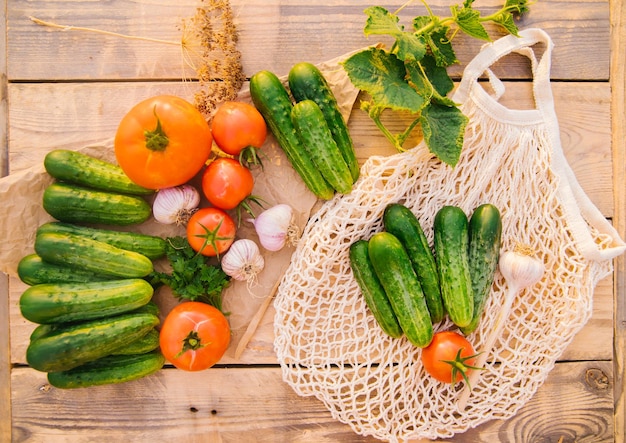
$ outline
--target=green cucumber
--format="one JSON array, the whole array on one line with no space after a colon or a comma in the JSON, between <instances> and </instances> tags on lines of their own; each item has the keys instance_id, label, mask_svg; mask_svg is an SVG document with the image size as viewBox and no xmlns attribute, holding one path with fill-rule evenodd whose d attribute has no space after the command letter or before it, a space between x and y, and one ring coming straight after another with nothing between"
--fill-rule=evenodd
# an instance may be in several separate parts
<instances>
[{"instance_id":1,"label":"green cucumber","mask_svg":"<svg viewBox=\"0 0 626 443\"><path fill-rule=\"evenodd\" d=\"M309 99L317 103L323 114L329 128L341 154L351 173L353 183L358 179L360 171L352 139L349 133L346 122L338 107L337 101L327 81L319 69L313 64L306 62L302 62L294 65L289 72L288 79L291 92L297 102Z\"/></svg>"},{"instance_id":2,"label":"green cucumber","mask_svg":"<svg viewBox=\"0 0 626 443\"><path fill-rule=\"evenodd\" d=\"M436 213L434 221L434 247L444 306L450 319L459 327L465 327L469 325L473 317L474 302L468 256L468 246L469 238L467 217L461 208L454 206L444 206Z\"/></svg>"},{"instance_id":3,"label":"green cucumber","mask_svg":"<svg viewBox=\"0 0 626 443\"><path fill-rule=\"evenodd\" d=\"M165 255L166 245L166 241L161 237L133 232L121 231L106 229L102 229L61 222L50 222L42 225L37 229L37 234L45 232L68 233L80 235L112 245L122 249L137 252L153 260L159 259Z\"/></svg>"},{"instance_id":4,"label":"green cucumber","mask_svg":"<svg viewBox=\"0 0 626 443\"><path fill-rule=\"evenodd\" d=\"M259 71L253 75L250 81L250 92L252 100L255 106L262 115L277 141L285 153L292 166L302 179L308 189L321 199L328 200L333 197L335 190L325 180L310 158L297 133L291 119L293 104L286 89L276 75L268 71Z\"/></svg>"},{"instance_id":5,"label":"green cucumber","mask_svg":"<svg viewBox=\"0 0 626 443\"><path fill-rule=\"evenodd\" d=\"M29 340L33 341L50 333L58 328L68 325L63 323L61 324L39 324L31 333ZM152 301L151 301L146 304L129 312L132 313L143 314L147 313L158 317L160 312L158 305ZM125 344L124 347L136 346L134 341L132 344ZM143 341L143 337L136 341ZM117 349L116 352L120 352Z\"/></svg>"},{"instance_id":6,"label":"green cucumber","mask_svg":"<svg viewBox=\"0 0 626 443\"><path fill-rule=\"evenodd\" d=\"M55 264L44 261L38 254L34 253L22 258L18 264L17 270L18 276L23 282L29 285L33 285L45 283L81 283L93 281L104 281L114 279L114 276L109 276L96 272L79 269L73 267Z\"/></svg>"},{"instance_id":7,"label":"green cucumber","mask_svg":"<svg viewBox=\"0 0 626 443\"><path fill-rule=\"evenodd\" d=\"M381 328L386 334L394 338L399 338L403 333L389 300L381 283L376 274L369 257L368 248L368 241L364 240L359 240L350 245L349 256L350 264L355 278L362 293L365 301L370 311Z\"/></svg>"},{"instance_id":8,"label":"green cucumber","mask_svg":"<svg viewBox=\"0 0 626 443\"><path fill-rule=\"evenodd\" d=\"M43 198L43 207L46 212L59 221L74 223L88 223L123 226L142 223L151 216L151 206L141 197L96 190L61 182L51 183L44 191Z\"/></svg>"},{"instance_id":9,"label":"green cucumber","mask_svg":"<svg viewBox=\"0 0 626 443\"><path fill-rule=\"evenodd\" d=\"M30 342L26 352L26 360L32 368L42 372L65 371L108 355L125 345L130 343L142 337L159 324L159 318L151 314L144 314L131 313L76 323L68 323L59 325L44 335Z\"/></svg>"},{"instance_id":10,"label":"green cucumber","mask_svg":"<svg viewBox=\"0 0 626 443\"><path fill-rule=\"evenodd\" d=\"M44 167L51 176L59 180L105 191L137 195L151 195L155 191L138 185L131 181L119 166L79 152L63 149L56 149L48 153L44 159Z\"/></svg>"},{"instance_id":11,"label":"green cucumber","mask_svg":"<svg viewBox=\"0 0 626 443\"><path fill-rule=\"evenodd\" d=\"M141 279L126 279L99 282L77 283L47 283L31 286L22 293L19 302L20 310L23 317L32 322L42 324L72 322L95 319L131 311L148 303L151 299L154 291L149 283Z\"/></svg>"},{"instance_id":12,"label":"green cucumber","mask_svg":"<svg viewBox=\"0 0 626 443\"><path fill-rule=\"evenodd\" d=\"M152 351L159 347L160 343L160 339L159 330L153 329L142 337L112 352L111 355L126 355L141 354Z\"/></svg>"},{"instance_id":13,"label":"green cucumber","mask_svg":"<svg viewBox=\"0 0 626 443\"><path fill-rule=\"evenodd\" d=\"M351 174L334 140L322 113L318 105L313 100L303 100L294 105L291 115L292 121L303 144L314 164L321 173L323 178L339 193L346 194L351 192L353 183Z\"/></svg>"},{"instance_id":14,"label":"green cucumber","mask_svg":"<svg viewBox=\"0 0 626 443\"><path fill-rule=\"evenodd\" d=\"M135 252L124 250L100 241L69 233L44 232L36 236L34 247L37 254L45 261L66 266L71 266L81 269L121 278L138 278L145 277L153 271L153 265L151 260L143 255Z\"/></svg>"},{"instance_id":15,"label":"green cucumber","mask_svg":"<svg viewBox=\"0 0 626 443\"><path fill-rule=\"evenodd\" d=\"M165 359L161 353L156 351L140 354L107 356L66 371L54 371L47 374L48 382L53 386L62 389L71 389L122 383L145 377L159 371L165 363Z\"/></svg>"},{"instance_id":16,"label":"green cucumber","mask_svg":"<svg viewBox=\"0 0 626 443\"><path fill-rule=\"evenodd\" d=\"M466 326L460 329L466 335L476 330L479 324L494 280L499 258L502 227L501 219L499 210L493 204L483 204L475 209L469 221L469 239L468 256L474 302L474 307L472 321Z\"/></svg>"},{"instance_id":17,"label":"green cucumber","mask_svg":"<svg viewBox=\"0 0 626 443\"><path fill-rule=\"evenodd\" d=\"M383 216L383 222L386 230L397 237L406 249L423 291L431 317L433 323L439 323L445 316L436 261L419 221L409 208L401 204L393 203L386 207Z\"/></svg>"},{"instance_id":18,"label":"green cucumber","mask_svg":"<svg viewBox=\"0 0 626 443\"><path fill-rule=\"evenodd\" d=\"M373 235L369 241L368 253L373 267L390 301L397 319L404 333L409 341L416 346L425 347L431 342L434 334L433 327L425 298L409 257L401 243L395 236L387 232L380 232Z\"/></svg>"}]
</instances>

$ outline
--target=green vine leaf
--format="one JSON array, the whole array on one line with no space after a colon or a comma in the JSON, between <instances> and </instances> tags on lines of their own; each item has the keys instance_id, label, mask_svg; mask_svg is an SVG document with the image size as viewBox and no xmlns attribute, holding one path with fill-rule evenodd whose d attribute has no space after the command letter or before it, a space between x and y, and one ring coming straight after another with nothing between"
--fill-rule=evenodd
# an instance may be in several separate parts
<instances>
[{"instance_id":1,"label":"green vine leaf","mask_svg":"<svg viewBox=\"0 0 626 443\"><path fill-rule=\"evenodd\" d=\"M420 121L425 141L430 151L445 163L453 167L458 163L462 149L464 132L468 122L468 118L456 107L447 106L435 103L431 103L424 108L421 114Z\"/></svg>"},{"instance_id":2,"label":"green vine leaf","mask_svg":"<svg viewBox=\"0 0 626 443\"><path fill-rule=\"evenodd\" d=\"M528 12L528 0L506 0L503 6L493 14L483 17L479 11L473 8L473 0L465 0L460 4L451 6L451 17L441 17L434 15L426 0L421 0L429 15L415 15L410 31L399 24L399 16L380 6L371 6L364 11L367 16L364 32L366 36L375 35L391 36L395 41L389 51L379 47L366 49L353 55L341 63L353 85L371 96L371 101L364 101L361 107L396 149L403 151L403 144L417 125L421 126L425 144L433 154L448 165L455 166L459 160L468 119L448 96L454 85L447 71L448 66L459 63L451 42L459 31L473 38L486 41L492 40L483 23L490 22L500 25L505 32L519 36L513 15ZM385 110L410 112L414 118L403 131L393 135L383 122L381 116ZM398 10L404 10L410 1Z\"/></svg>"},{"instance_id":3,"label":"green vine leaf","mask_svg":"<svg viewBox=\"0 0 626 443\"><path fill-rule=\"evenodd\" d=\"M371 48L359 52L346 59L343 64L354 86L368 93L377 107L388 108L399 111L417 112L424 106L424 98L405 81L406 71L405 64L394 55L378 48Z\"/></svg>"}]
</instances>

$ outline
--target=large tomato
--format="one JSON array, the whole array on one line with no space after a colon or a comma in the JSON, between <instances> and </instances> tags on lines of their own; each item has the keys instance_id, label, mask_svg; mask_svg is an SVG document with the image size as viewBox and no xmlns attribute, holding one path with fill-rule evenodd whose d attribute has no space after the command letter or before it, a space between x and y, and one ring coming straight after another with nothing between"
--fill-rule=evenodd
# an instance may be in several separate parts
<instances>
[{"instance_id":1,"label":"large tomato","mask_svg":"<svg viewBox=\"0 0 626 443\"><path fill-rule=\"evenodd\" d=\"M202 187L204 194L208 200L213 206L226 210L234 209L252 193L254 182L253 176L249 169L236 160L229 158L218 158L210 163L203 173L202 180Z\"/></svg>"},{"instance_id":2,"label":"large tomato","mask_svg":"<svg viewBox=\"0 0 626 443\"><path fill-rule=\"evenodd\" d=\"M209 207L207 208L201 208L192 215L187 224L187 239L192 249L201 254L207 256L218 256L227 250L231 246L235 239L236 231L236 226L234 220L224 211L218 208Z\"/></svg>"},{"instance_id":3,"label":"large tomato","mask_svg":"<svg viewBox=\"0 0 626 443\"><path fill-rule=\"evenodd\" d=\"M212 135L218 147L225 152L232 155L238 155L246 148L261 148L267 136L267 127L264 119L260 113L254 106L247 103L234 101L227 101L220 105L213 118L211 124Z\"/></svg>"},{"instance_id":4,"label":"large tomato","mask_svg":"<svg viewBox=\"0 0 626 443\"><path fill-rule=\"evenodd\" d=\"M472 370L480 369L473 366L475 364L476 354L470 342L463 336L453 331L440 331L435 334L430 344L426 347L422 349L421 359L426 371L434 378L445 383L455 383L465 379Z\"/></svg>"},{"instance_id":5,"label":"large tomato","mask_svg":"<svg viewBox=\"0 0 626 443\"><path fill-rule=\"evenodd\" d=\"M117 130L114 143L116 159L120 166L131 180L140 185L150 189L159 189L177 186L187 182L197 174L206 162L211 152L212 138L210 127L202 115L193 105L181 98L168 95L161 95L144 100L133 107L122 119Z\"/></svg>"},{"instance_id":6,"label":"large tomato","mask_svg":"<svg viewBox=\"0 0 626 443\"><path fill-rule=\"evenodd\" d=\"M228 321L221 311L211 305L200 302L183 302L172 309L163 322L160 332L160 348L165 358L179 369L190 371L197 371L206 369L214 365L222 358L230 343L230 329Z\"/></svg>"}]
</instances>

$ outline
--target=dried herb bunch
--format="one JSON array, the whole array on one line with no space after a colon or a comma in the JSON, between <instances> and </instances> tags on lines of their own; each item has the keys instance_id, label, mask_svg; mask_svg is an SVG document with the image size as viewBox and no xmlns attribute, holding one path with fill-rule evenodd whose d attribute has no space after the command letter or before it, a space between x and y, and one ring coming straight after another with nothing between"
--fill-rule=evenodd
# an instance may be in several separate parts
<instances>
[{"instance_id":1,"label":"dried herb bunch","mask_svg":"<svg viewBox=\"0 0 626 443\"><path fill-rule=\"evenodd\" d=\"M192 64L197 74L201 88L195 95L195 105L205 116L210 117L220 102L235 99L246 79L241 65L241 54L238 48L238 33L234 22L232 9L228 0L201 0L202 6L198 7L195 15L183 22L183 34L197 45L196 54L201 62Z\"/></svg>"},{"instance_id":2,"label":"dried herb bunch","mask_svg":"<svg viewBox=\"0 0 626 443\"><path fill-rule=\"evenodd\" d=\"M195 95L195 105L209 119L219 103L235 99L246 79L242 69L241 54L237 47L238 35L231 7L228 0L199 0L200 5L196 9L194 16L182 20L181 29L181 39L177 41L123 34L106 30L70 25L65 25L30 17L33 22L39 25L69 31L89 32L126 39L145 41L154 43L180 46L184 71L187 67L195 71L198 78L200 89Z\"/></svg>"}]
</instances>

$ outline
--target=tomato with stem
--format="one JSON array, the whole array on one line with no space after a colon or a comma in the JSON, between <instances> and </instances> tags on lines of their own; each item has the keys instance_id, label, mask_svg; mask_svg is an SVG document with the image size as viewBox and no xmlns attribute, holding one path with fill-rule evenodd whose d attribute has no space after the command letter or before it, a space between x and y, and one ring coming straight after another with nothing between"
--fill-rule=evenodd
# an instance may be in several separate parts
<instances>
[{"instance_id":1,"label":"tomato with stem","mask_svg":"<svg viewBox=\"0 0 626 443\"><path fill-rule=\"evenodd\" d=\"M250 170L239 162L233 159L221 157L216 159L209 164L205 170L202 177L202 187L204 195L213 206L225 210L238 209L238 217L241 218L240 209L242 208L253 217L254 217L250 203L253 202L261 205L260 199L252 195L254 184L254 178Z\"/></svg>"},{"instance_id":2,"label":"tomato with stem","mask_svg":"<svg viewBox=\"0 0 626 443\"><path fill-rule=\"evenodd\" d=\"M212 137L209 125L203 116L192 104L181 98L169 95L159 95L136 104L122 119L118 127L114 141L115 156L120 167L133 182L150 189L160 189L182 185L195 176L202 168L210 156L212 147Z\"/></svg>"},{"instance_id":3,"label":"tomato with stem","mask_svg":"<svg viewBox=\"0 0 626 443\"><path fill-rule=\"evenodd\" d=\"M267 125L260 112L252 105L244 102L234 101L227 101L219 106L211 122L211 130L216 145L223 151L228 154L239 157L240 162L245 162L257 164L259 160L256 150L260 149L266 140L267 132Z\"/></svg>"},{"instance_id":4,"label":"tomato with stem","mask_svg":"<svg viewBox=\"0 0 626 443\"><path fill-rule=\"evenodd\" d=\"M188 371L198 371L210 368L220 360L229 346L231 333L228 321L220 310L206 303L190 301L181 303L173 308L164 319L160 332L160 348L165 358L177 368Z\"/></svg>"},{"instance_id":5,"label":"tomato with stem","mask_svg":"<svg viewBox=\"0 0 626 443\"><path fill-rule=\"evenodd\" d=\"M205 256L218 256L228 250L234 241L237 229L234 220L226 212L221 209L212 207L201 208L192 215L187 224L186 233L187 239L193 250Z\"/></svg>"},{"instance_id":6,"label":"tomato with stem","mask_svg":"<svg viewBox=\"0 0 626 443\"><path fill-rule=\"evenodd\" d=\"M477 370L481 369L474 366L477 356L471 343L463 336L453 331L439 331L434 335L430 344L421 350L421 360L427 373L437 380L446 383L454 383L464 380L468 383L468 374L473 370Z\"/></svg>"}]
</instances>

